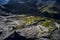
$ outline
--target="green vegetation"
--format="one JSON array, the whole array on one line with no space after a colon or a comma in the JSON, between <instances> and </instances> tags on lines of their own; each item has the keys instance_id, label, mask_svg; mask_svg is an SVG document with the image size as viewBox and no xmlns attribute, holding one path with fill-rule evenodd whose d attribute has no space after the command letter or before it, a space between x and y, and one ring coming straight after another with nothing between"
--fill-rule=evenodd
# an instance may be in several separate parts
<instances>
[{"instance_id":1,"label":"green vegetation","mask_svg":"<svg viewBox=\"0 0 60 40\"><path fill-rule=\"evenodd\" d=\"M54 7L54 4L55 2L50 3L50 1L48 4L44 4L43 6L38 7L39 11L40 9L40 12L44 13L45 12L52 14L50 13L58 13L58 12L52 9L50 9Z\"/></svg>"},{"instance_id":2,"label":"green vegetation","mask_svg":"<svg viewBox=\"0 0 60 40\"><path fill-rule=\"evenodd\" d=\"M23 16L25 17L20 17L19 20L23 20L25 25L29 25L34 23L40 20L43 20L44 18L37 16Z\"/></svg>"},{"instance_id":3,"label":"green vegetation","mask_svg":"<svg viewBox=\"0 0 60 40\"><path fill-rule=\"evenodd\" d=\"M45 7L40 10L42 12L53 13L59 13L56 11L52 10L48 7Z\"/></svg>"},{"instance_id":4,"label":"green vegetation","mask_svg":"<svg viewBox=\"0 0 60 40\"><path fill-rule=\"evenodd\" d=\"M50 20L46 20L46 21L42 23L43 26L48 27L52 24L51 23Z\"/></svg>"},{"instance_id":5,"label":"green vegetation","mask_svg":"<svg viewBox=\"0 0 60 40\"><path fill-rule=\"evenodd\" d=\"M48 33L52 32L53 30L57 28L55 24L53 24L55 23L50 20L45 20L47 21L44 21L41 25L48 28Z\"/></svg>"}]
</instances>

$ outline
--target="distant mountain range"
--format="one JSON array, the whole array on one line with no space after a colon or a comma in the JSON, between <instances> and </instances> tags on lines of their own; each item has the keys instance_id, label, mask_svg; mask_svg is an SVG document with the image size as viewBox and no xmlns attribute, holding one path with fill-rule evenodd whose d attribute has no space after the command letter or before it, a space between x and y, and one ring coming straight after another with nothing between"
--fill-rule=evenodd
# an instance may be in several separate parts
<instances>
[{"instance_id":1,"label":"distant mountain range","mask_svg":"<svg viewBox=\"0 0 60 40\"><path fill-rule=\"evenodd\" d=\"M13 14L29 14L29 15L32 14L32 15L41 15L41 11L43 12L42 14L47 13L50 15L54 14L55 15L55 12L56 14L60 15L60 12L59 12L60 11L60 5L59 4L60 4L60 0L10 0L10 2L8 4L4 5L5 8L2 8L0 7L0 8L2 11L6 11L8 13L10 12L10 13L13 13ZM40 11L40 10L42 10ZM50 13L50 14L49 13Z\"/></svg>"}]
</instances>

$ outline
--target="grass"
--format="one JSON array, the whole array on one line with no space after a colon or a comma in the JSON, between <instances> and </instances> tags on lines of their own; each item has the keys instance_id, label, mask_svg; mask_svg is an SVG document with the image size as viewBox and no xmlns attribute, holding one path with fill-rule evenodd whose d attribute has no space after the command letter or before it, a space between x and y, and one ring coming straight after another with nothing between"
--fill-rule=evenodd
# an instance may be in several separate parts
<instances>
[{"instance_id":1,"label":"grass","mask_svg":"<svg viewBox=\"0 0 60 40\"><path fill-rule=\"evenodd\" d=\"M44 18L37 16L23 16L25 17L20 17L19 20L23 20L25 23L23 24L28 25L35 23L37 21L45 19Z\"/></svg>"},{"instance_id":2,"label":"grass","mask_svg":"<svg viewBox=\"0 0 60 40\"><path fill-rule=\"evenodd\" d=\"M50 20L46 20L46 21L42 23L42 26L49 27L51 24Z\"/></svg>"}]
</instances>

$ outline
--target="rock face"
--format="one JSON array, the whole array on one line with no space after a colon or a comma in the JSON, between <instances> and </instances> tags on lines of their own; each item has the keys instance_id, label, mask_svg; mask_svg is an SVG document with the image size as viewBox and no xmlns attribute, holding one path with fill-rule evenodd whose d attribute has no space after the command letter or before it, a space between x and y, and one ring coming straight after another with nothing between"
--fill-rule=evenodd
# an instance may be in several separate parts
<instances>
[{"instance_id":1,"label":"rock face","mask_svg":"<svg viewBox=\"0 0 60 40\"><path fill-rule=\"evenodd\" d=\"M51 34L51 40L60 40L60 36L59 38L60 34L60 29L56 30Z\"/></svg>"},{"instance_id":2,"label":"rock face","mask_svg":"<svg viewBox=\"0 0 60 40\"><path fill-rule=\"evenodd\" d=\"M1 16L0 29L1 33L2 31L0 38L2 40L9 36L16 31L18 34L26 38L38 38L38 39L42 38L41 40L43 40L44 39L45 40L44 38L45 37L47 37L46 39L47 40L48 37L51 35L52 31L56 29L57 28L59 27L55 24L59 24L54 22L50 20L49 20L44 17L40 18L42 17L37 16L33 16L21 15L15 15L13 16L9 16L5 17Z\"/></svg>"}]
</instances>

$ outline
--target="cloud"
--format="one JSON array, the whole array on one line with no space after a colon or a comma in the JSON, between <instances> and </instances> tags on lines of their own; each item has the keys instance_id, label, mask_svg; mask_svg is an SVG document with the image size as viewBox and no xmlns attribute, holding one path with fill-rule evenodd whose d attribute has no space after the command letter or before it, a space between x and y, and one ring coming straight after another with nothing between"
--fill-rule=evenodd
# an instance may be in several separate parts
<instances>
[{"instance_id":1,"label":"cloud","mask_svg":"<svg viewBox=\"0 0 60 40\"><path fill-rule=\"evenodd\" d=\"M0 0L0 5L4 5L8 3L10 1L8 0Z\"/></svg>"}]
</instances>

